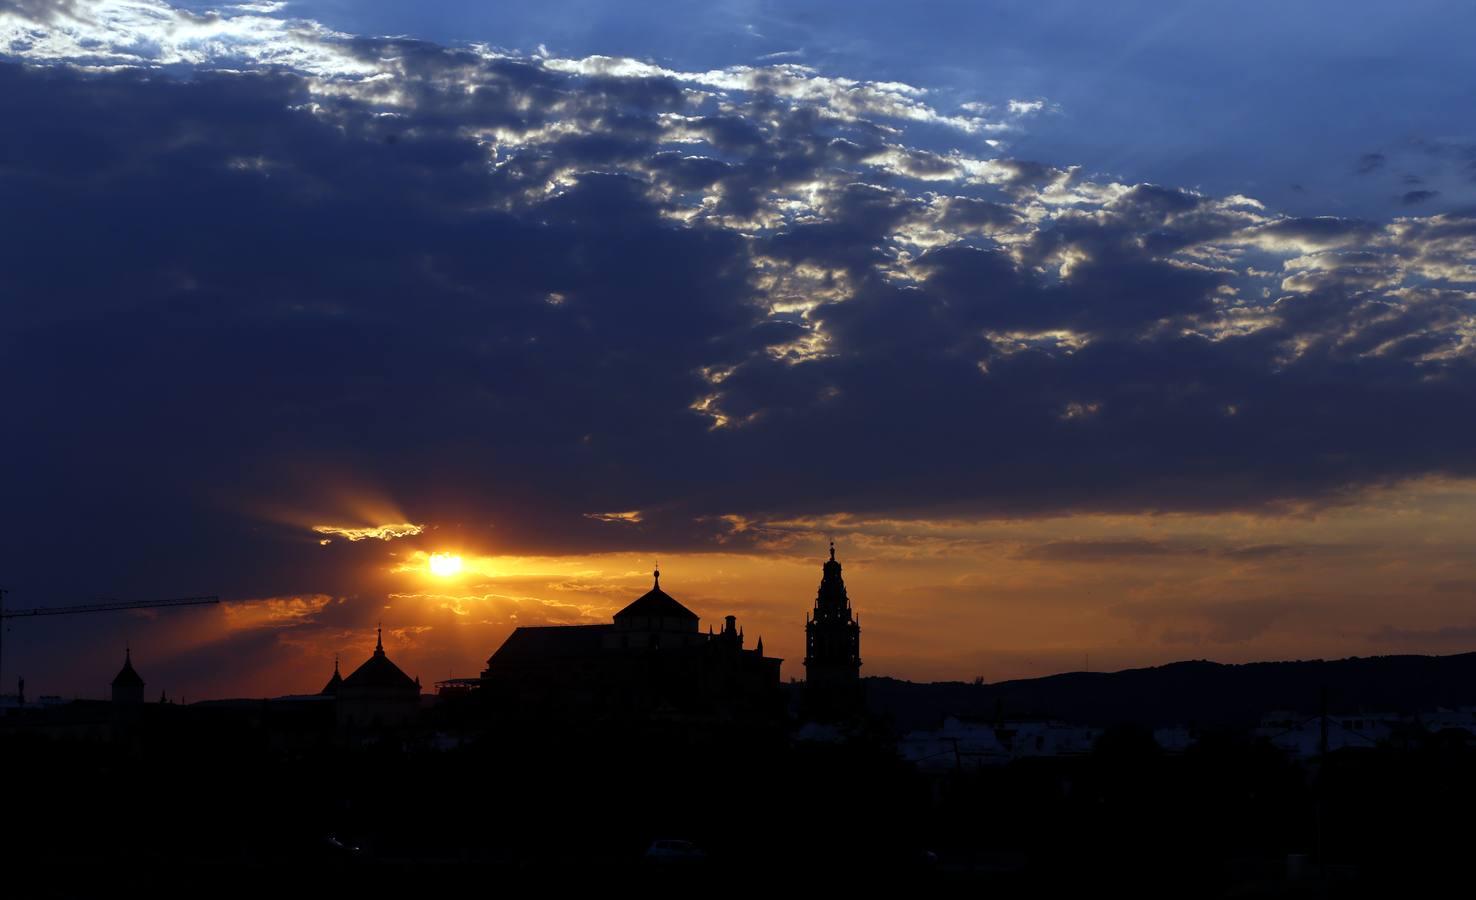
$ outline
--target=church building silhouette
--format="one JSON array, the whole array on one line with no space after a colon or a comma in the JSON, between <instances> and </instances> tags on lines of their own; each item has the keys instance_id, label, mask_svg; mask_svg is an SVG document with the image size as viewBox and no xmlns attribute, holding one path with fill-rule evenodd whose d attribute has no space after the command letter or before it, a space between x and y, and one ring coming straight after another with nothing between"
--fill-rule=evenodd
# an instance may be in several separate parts
<instances>
[{"instance_id":1,"label":"church building silhouette","mask_svg":"<svg viewBox=\"0 0 1476 900\"><path fill-rule=\"evenodd\" d=\"M701 632L699 616L662 589L657 569L651 589L615 614L610 624L518 627L489 659L480 679L482 696L494 710L543 718L659 717L728 719L772 715L781 709L780 678L781 659L765 656L761 637L751 649L735 616L726 615L721 631Z\"/></svg>"}]
</instances>

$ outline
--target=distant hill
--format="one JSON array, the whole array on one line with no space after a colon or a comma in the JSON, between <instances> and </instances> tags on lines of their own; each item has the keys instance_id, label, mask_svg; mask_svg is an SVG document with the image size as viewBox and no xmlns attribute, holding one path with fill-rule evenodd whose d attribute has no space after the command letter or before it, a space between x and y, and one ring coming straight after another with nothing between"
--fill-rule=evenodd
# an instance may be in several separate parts
<instances>
[{"instance_id":1,"label":"distant hill","mask_svg":"<svg viewBox=\"0 0 1476 900\"><path fill-rule=\"evenodd\" d=\"M1476 652L1447 656L1388 656L1324 660L1238 664L1191 661L1111 673L1078 672L982 685L960 682L915 683L882 677L865 678L869 707L888 716L902 729L934 727L947 714L1020 717L1050 717L1083 724L1104 725L1137 723L1149 726L1188 724L1210 727L1249 727L1270 711L1287 710L1316 714L1324 687L1331 712L1359 711L1409 713L1476 704Z\"/></svg>"}]
</instances>

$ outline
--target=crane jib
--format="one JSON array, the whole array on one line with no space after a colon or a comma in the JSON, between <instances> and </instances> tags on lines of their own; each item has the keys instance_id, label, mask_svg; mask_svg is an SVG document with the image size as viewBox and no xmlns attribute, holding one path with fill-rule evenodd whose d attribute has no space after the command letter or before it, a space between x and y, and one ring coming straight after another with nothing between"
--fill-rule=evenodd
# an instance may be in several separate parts
<instances>
[{"instance_id":1,"label":"crane jib","mask_svg":"<svg viewBox=\"0 0 1476 900\"><path fill-rule=\"evenodd\" d=\"M108 601L99 603L59 607L44 607L28 609L7 610L0 606L0 620L25 617L80 614L139 609L178 607L219 603L219 596L210 595L177 598L155 601ZM0 646L3 646L3 635L4 629L0 627ZM2 600L6 591L0 588L0 600Z\"/></svg>"},{"instance_id":2,"label":"crane jib","mask_svg":"<svg viewBox=\"0 0 1476 900\"><path fill-rule=\"evenodd\" d=\"M169 599L160 601L118 601L62 607L45 607L29 609L8 610L0 609L0 618L9 618L54 615L63 615L136 609L211 604L219 603L218 596L201 596Z\"/></svg>"}]
</instances>

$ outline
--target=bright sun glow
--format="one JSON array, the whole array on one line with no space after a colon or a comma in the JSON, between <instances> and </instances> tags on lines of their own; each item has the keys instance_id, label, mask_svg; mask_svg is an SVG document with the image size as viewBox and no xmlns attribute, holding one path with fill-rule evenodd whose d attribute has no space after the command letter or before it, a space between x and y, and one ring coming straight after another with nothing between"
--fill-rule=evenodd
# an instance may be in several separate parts
<instances>
[{"instance_id":1,"label":"bright sun glow","mask_svg":"<svg viewBox=\"0 0 1476 900\"><path fill-rule=\"evenodd\" d=\"M462 570L463 562L461 556L447 553L432 553L429 558L429 569L431 574L442 577L449 577L457 574Z\"/></svg>"}]
</instances>

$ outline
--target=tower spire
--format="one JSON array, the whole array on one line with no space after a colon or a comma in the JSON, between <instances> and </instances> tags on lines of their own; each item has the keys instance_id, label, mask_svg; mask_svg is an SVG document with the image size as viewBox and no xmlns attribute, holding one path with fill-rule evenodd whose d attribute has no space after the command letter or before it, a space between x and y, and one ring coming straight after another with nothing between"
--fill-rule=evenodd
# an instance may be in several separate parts
<instances>
[{"instance_id":1,"label":"tower spire","mask_svg":"<svg viewBox=\"0 0 1476 900\"><path fill-rule=\"evenodd\" d=\"M330 679L319 693L326 696L333 696L337 695L342 684L343 680L340 671L340 662L338 654L335 654L334 665L334 670Z\"/></svg>"},{"instance_id":2,"label":"tower spire","mask_svg":"<svg viewBox=\"0 0 1476 900\"><path fill-rule=\"evenodd\" d=\"M812 699L818 708L830 704L833 699L843 708L854 708L858 702L860 682L859 623L853 612L842 575L842 565L836 558L835 543L832 538L829 542L829 557L822 566L822 576L813 613L807 617L805 669Z\"/></svg>"},{"instance_id":3,"label":"tower spire","mask_svg":"<svg viewBox=\"0 0 1476 900\"><path fill-rule=\"evenodd\" d=\"M378 623L377 634L376 653L383 653L382 636L382 621Z\"/></svg>"}]
</instances>

